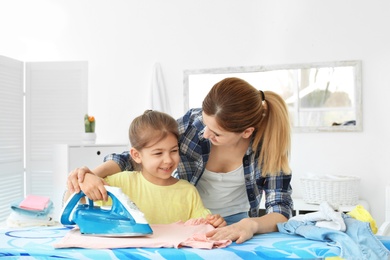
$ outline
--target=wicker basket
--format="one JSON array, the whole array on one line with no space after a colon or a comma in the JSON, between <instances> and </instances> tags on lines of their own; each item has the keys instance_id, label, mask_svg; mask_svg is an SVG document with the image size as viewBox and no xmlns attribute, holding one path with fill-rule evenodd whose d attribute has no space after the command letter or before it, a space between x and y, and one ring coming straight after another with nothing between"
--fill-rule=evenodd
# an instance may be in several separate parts
<instances>
[{"instance_id":1,"label":"wicker basket","mask_svg":"<svg viewBox=\"0 0 390 260\"><path fill-rule=\"evenodd\" d=\"M320 204L325 201L333 205L358 205L359 194L358 194L360 178L352 176L345 176L327 175L325 176L313 176L301 178L301 182L303 189L303 199L306 203L313 204Z\"/></svg>"}]
</instances>

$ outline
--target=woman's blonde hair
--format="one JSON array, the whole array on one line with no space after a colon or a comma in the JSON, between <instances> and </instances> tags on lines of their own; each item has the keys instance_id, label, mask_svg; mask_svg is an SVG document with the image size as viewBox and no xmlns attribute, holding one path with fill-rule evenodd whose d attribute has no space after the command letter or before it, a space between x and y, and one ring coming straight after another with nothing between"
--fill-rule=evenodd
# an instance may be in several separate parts
<instances>
[{"instance_id":1,"label":"woman's blonde hair","mask_svg":"<svg viewBox=\"0 0 390 260\"><path fill-rule=\"evenodd\" d=\"M225 130L230 132L241 133L246 129L250 127L254 127L253 140L252 148L255 153L259 153L259 161L258 165L262 172L262 176L279 174L283 172L290 175L289 159L291 140L290 134L291 130L288 112L286 104L282 98L277 94L271 91L259 91L247 82L241 79L232 77L224 79L214 85L203 101L202 106L203 112L210 116L214 116L219 126Z\"/></svg>"}]
</instances>

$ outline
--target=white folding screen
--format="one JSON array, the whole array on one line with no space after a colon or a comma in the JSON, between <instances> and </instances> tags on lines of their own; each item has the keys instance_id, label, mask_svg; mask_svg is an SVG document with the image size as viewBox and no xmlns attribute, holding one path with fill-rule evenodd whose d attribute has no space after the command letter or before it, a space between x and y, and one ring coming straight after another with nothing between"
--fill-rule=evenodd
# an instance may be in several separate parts
<instances>
[{"instance_id":1,"label":"white folding screen","mask_svg":"<svg viewBox=\"0 0 390 260\"><path fill-rule=\"evenodd\" d=\"M10 203L24 196L24 191L28 194L51 196L57 192L53 188L53 179L55 175L53 171L53 149L55 144L76 144L81 143L84 130L83 118L87 111L88 63L83 61L79 62L24 62L0 56L0 189L0 223L10 214ZM23 109L24 95L23 85L25 85L25 110ZM24 169L24 159L26 163L26 169Z\"/></svg>"},{"instance_id":2,"label":"white folding screen","mask_svg":"<svg viewBox=\"0 0 390 260\"><path fill-rule=\"evenodd\" d=\"M87 85L88 69L87 62L28 62L26 65L26 190L27 194L52 196L54 192L64 192L62 191L53 191L53 150L55 144L66 144L81 143L84 130L84 116L87 112Z\"/></svg>"},{"instance_id":3,"label":"white folding screen","mask_svg":"<svg viewBox=\"0 0 390 260\"><path fill-rule=\"evenodd\" d=\"M0 181L0 223L9 213L10 203L16 200L24 195L24 159L23 152L24 151L23 132L23 62L11 59L0 55Z\"/></svg>"}]
</instances>

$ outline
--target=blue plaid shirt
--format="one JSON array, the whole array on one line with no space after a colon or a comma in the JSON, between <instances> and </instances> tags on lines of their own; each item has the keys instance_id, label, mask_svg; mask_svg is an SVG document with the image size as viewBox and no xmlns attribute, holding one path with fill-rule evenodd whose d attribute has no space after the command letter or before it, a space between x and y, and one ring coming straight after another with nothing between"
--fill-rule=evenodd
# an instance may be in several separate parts
<instances>
[{"instance_id":1,"label":"blue plaid shirt","mask_svg":"<svg viewBox=\"0 0 390 260\"><path fill-rule=\"evenodd\" d=\"M290 183L291 179L291 174L280 174L276 176L261 177L261 171L258 166L258 155L253 152L250 145L247 151L243 158L243 167L247 193L250 205L250 209L249 216L254 217L259 216L259 206L264 192L265 196L265 207L267 213L275 212L280 213L289 219L292 215L293 202L291 196L292 191ZM196 186L204 171L210 154L210 140L203 138L204 126L202 119L202 109L190 109L183 117L178 119L179 131L179 143L181 160L175 173L175 177L187 180ZM122 170L133 170L130 161L129 152L124 152L121 154L111 154L105 157L103 161L113 160L119 165Z\"/></svg>"}]
</instances>

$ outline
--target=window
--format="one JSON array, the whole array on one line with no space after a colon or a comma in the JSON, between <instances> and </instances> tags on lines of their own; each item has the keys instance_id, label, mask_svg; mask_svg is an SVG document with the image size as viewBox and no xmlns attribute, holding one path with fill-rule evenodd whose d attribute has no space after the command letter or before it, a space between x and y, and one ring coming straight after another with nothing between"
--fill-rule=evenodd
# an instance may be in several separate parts
<instances>
[{"instance_id":1,"label":"window","mask_svg":"<svg viewBox=\"0 0 390 260\"><path fill-rule=\"evenodd\" d=\"M317 63L291 65L269 66L238 67L194 70L185 70L184 75L184 105L185 111L190 108L201 107L203 99L214 84L227 77L238 77L245 80L258 89L274 91L282 96L287 103L293 128L297 131L360 131L362 127L361 112L361 65L359 61L347 61L343 62Z\"/></svg>"}]
</instances>

